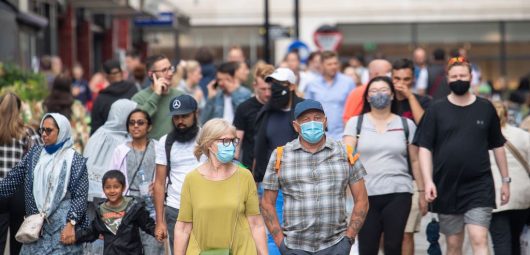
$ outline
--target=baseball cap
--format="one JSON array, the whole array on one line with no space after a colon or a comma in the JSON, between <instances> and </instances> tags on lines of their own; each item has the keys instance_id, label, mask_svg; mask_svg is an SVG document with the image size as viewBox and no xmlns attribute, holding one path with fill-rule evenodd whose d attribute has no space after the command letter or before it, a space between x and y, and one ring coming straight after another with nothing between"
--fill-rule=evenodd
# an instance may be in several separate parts
<instances>
[{"instance_id":1,"label":"baseball cap","mask_svg":"<svg viewBox=\"0 0 530 255\"><path fill-rule=\"evenodd\" d=\"M277 68L272 74L268 75L265 79L266 82L270 82L271 78L272 79L282 82L286 81L290 83L291 84L296 84L296 77L292 70L291 70L287 68Z\"/></svg>"},{"instance_id":2,"label":"baseball cap","mask_svg":"<svg viewBox=\"0 0 530 255\"><path fill-rule=\"evenodd\" d=\"M317 110L323 112L324 112L323 108L320 102L311 99L307 99L303 101L298 103L295 107L294 114L295 119L296 119L305 112L311 110Z\"/></svg>"},{"instance_id":3,"label":"baseball cap","mask_svg":"<svg viewBox=\"0 0 530 255\"><path fill-rule=\"evenodd\" d=\"M182 95L175 97L171 102L169 106L170 112L169 116L180 115L184 115L193 112L197 110L197 103L195 99L192 96L188 95Z\"/></svg>"}]
</instances>

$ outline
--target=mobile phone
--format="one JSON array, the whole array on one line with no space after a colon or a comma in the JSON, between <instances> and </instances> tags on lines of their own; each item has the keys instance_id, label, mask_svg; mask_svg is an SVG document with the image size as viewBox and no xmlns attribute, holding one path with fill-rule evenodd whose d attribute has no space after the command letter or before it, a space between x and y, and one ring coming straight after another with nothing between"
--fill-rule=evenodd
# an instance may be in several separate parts
<instances>
[{"instance_id":1,"label":"mobile phone","mask_svg":"<svg viewBox=\"0 0 530 255\"><path fill-rule=\"evenodd\" d=\"M215 89L217 89L219 85L218 83L218 80L215 80L215 84L214 82L213 87Z\"/></svg>"}]
</instances>

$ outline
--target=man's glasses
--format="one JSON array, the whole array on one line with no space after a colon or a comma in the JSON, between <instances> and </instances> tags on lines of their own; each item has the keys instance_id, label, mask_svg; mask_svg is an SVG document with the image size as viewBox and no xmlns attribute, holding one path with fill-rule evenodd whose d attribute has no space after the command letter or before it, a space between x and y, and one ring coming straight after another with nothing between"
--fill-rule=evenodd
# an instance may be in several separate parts
<instances>
[{"instance_id":1,"label":"man's glasses","mask_svg":"<svg viewBox=\"0 0 530 255\"><path fill-rule=\"evenodd\" d=\"M52 128L40 128L37 130L38 132L41 136L45 133L47 134L45 135L49 135L55 130Z\"/></svg>"},{"instance_id":2,"label":"man's glasses","mask_svg":"<svg viewBox=\"0 0 530 255\"><path fill-rule=\"evenodd\" d=\"M225 138L223 139L216 139L216 141L221 141L224 146L226 147L230 145L231 142L234 146L237 146L239 144L240 140L239 138Z\"/></svg>"},{"instance_id":3,"label":"man's glasses","mask_svg":"<svg viewBox=\"0 0 530 255\"><path fill-rule=\"evenodd\" d=\"M175 70L175 66L171 66L163 69L157 70L152 70L152 72L159 73L167 74L165 73L169 72L174 73L176 69Z\"/></svg>"},{"instance_id":4,"label":"man's glasses","mask_svg":"<svg viewBox=\"0 0 530 255\"><path fill-rule=\"evenodd\" d=\"M137 125L139 126L143 126L148 123L146 122L148 121L143 120L130 120L128 123L129 126L133 126Z\"/></svg>"}]
</instances>

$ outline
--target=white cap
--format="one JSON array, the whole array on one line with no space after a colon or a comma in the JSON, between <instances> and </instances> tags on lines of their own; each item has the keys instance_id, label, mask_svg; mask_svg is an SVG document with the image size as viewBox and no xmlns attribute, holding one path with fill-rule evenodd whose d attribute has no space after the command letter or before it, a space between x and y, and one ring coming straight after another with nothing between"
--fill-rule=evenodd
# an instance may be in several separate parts
<instances>
[{"instance_id":1,"label":"white cap","mask_svg":"<svg viewBox=\"0 0 530 255\"><path fill-rule=\"evenodd\" d=\"M282 82L286 81L290 83L291 84L296 84L296 77L292 70L291 70L288 68L277 68L272 74L268 75L265 79L266 82L268 82L272 79Z\"/></svg>"}]
</instances>

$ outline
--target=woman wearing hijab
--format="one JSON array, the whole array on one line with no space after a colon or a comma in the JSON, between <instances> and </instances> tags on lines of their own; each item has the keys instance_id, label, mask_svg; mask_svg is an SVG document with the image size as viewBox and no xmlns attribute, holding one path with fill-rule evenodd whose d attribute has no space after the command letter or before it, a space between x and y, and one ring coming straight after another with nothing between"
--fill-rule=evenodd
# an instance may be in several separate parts
<instances>
[{"instance_id":1,"label":"woman wearing hijab","mask_svg":"<svg viewBox=\"0 0 530 255\"><path fill-rule=\"evenodd\" d=\"M40 213L45 213L46 217L42 227L42 235L37 241L23 245L20 254L82 254L82 247L78 245L71 245L75 238L75 228L88 226L85 216L88 185L86 159L72 149L71 130L69 120L64 116L57 113L48 113L42 119L39 130L45 146L36 145L32 147L28 153L8 174L6 178L0 182L0 199L12 196L20 185L24 185L26 212L27 216Z\"/></svg>"},{"instance_id":2,"label":"woman wearing hijab","mask_svg":"<svg viewBox=\"0 0 530 255\"><path fill-rule=\"evenodd\" d=\"M93 201L94 197L104 198L103 191L101 187L101 179L105 172L111 169L109 167L111 163L114 150L117 146L122 144L129 138L126 121L129 114L136 108L137 104L131 100L125 99L120 99L113 103L109 112L107 120L89 139L84 151L84 155L87 159L88 176L90 185L89 194L89 201Z\"/></svg>"}]
</instances>

